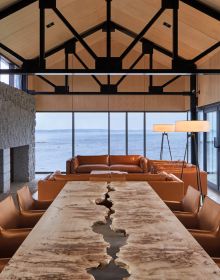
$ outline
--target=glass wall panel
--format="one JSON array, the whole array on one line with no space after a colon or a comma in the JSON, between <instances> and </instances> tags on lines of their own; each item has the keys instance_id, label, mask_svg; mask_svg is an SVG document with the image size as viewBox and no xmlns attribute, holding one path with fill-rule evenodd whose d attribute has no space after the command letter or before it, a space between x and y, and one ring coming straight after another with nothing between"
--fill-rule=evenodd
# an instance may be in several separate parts
<instances>
[{"instance_id":1,"label":"glass wall panel","mask_svg":"<svg viewBox=\"0 0 220 280\"><path fill-rule=\"evenodd\" d=\"M9 64L2 58L0 58L0 69L9 69ZM0 75L0 81L5 83L8 84L9 84L9 75Z\"/></svg>"},{"instance_id":2,"label":"glass wall panel","mask_svg":"<svg viewBox=\"0 0 220 280\"><path fill-rule=\"evenodd\" d=\"M216 132L217 126L217 112L215 111L213 112L211 112L207 113L207 119L210 123L210 130L207 134L206 142L207 156L207 165L208 181L217 187L217 150L214 146L214 137L218 136L217 135L217 130Z\"/></svg>"},{"instance_id":3,"label":"glass wall panel","mask_svg":"<svg viewBox=\"0 0 220 280\"><path fill-rule=\"evenodd\" d=\"M57 170L66 171L66 160L72 157L72 113L36 113L36 129L35 138L36 168L36 172L44 172L53 171Z\"/></svg>"},{"instance_id":4,"label":"glass wall panel","mask_svg":"<svg viewBox=\"0 0 220 280\"><path fill-rule=\"evenodd\" d=\"M108 154L108 113L75 113L75 119L74 124L75 122L75 155L99 155Z\"/></svg>"},{"instance_id":5,"label":"glass wall panel","mask_svg":"<svg viewBox=\"0 0 220 280\"><path fill-rule=\"evenodd\" d=\"M128 113L128 154L138 154L143 155L144 153L144 129L143 125L144 119L144 113Z\"/></svg>"},{"instance_id":6,"label":"glass wall panel","mask_svg":"<svg viewBox=\"0 0 220 280\"><path fill-rule=\"evenodd\" d=\"M126 114L124 113L110 113L110 154L115 155L121 155L126 154Z\"/></svg>"},{"instance_id":7,"label":"glass wall panel","mask_svg":"<svg viewBox=\"0 0 220 280\"><path fill-rule=\"evenodd\" d=\"M146 113L146 157L153 159L160 159L161 138L162 134L157 132L153 132L153 124L174 124L178 120L187 120L187 113ZM187 137L186 138L186 133L173 132L168 134L172 155L172 160L183 160ZM169 152L168 145L166 137L164 143L163 155L163 159L166 159L170 160L170 156Z\"/></svg>"}]
</instances>

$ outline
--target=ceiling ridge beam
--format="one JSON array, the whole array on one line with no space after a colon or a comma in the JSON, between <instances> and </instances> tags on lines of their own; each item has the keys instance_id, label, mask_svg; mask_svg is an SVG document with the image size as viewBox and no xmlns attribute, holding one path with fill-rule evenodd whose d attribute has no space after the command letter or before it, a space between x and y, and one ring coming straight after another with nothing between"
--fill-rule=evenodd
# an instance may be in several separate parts
<instances>
[{"instance_id":1,"label":"ceiling ridge beam","mask_svg":"<svg viewBox=\"0 0 220 280\"><path fill-rule=\"evenodd\" d=\"M74 28L63 15L57 8L53 8L53 10L58 17L66 26L78 40L83 46L92 57L96 60L97 58L97 56L94 51L93 51L82 37Z\"/></svg>"},{"instance_id":2,"label":"ceiling ridge beam","mask_svg":"<svg viewBox=\"0 0 220 280\"><path fill-rule=\"evenodd\" d=\"M18 2L9 6L4 9L0 11L0 20L1 20L21 10L26 7L35 2L37 2L37 0L22 0Z\"/></svg>"},{"instance_id":3,"label":"ceiling ridge beam","mask_svg":"<svg viewBox=\"0 0 220 280\"><path fill-rule=\"evenodd\" d=\"M196 0L182 0L180 1L203 13L219 21L220 21L220 12L218 12L218 11L203 3Z\"/></svg>"}]
</instances>

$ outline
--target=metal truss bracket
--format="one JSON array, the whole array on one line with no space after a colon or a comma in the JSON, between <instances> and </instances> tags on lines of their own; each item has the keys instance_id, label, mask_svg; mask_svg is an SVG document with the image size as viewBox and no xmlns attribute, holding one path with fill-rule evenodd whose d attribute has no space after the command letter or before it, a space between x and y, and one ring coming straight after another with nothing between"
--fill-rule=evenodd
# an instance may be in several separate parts
<instances>
[{"instance_id":1,"label":"metal truss bracket","mask_svg":"<svg viewBox=\"0 0 220 280\"><path fill-rule=\"evenodd\" d=\"M55 86L54 91L54 92L63 94L64 93L68 93L69 91L69 86Z\"/></svg>"},{"instance_id":2,"label":"metal truss bracket","mask_svg":"<svg viewBox=\"0 0 220 280\"><path fill-rule=\"evenodd\" d=\"M103 24L102 31L103 32L107 32L108 28L108 24L107 21ZM110 32L115 32L115 28L113 23L111 21L110 23Z\"/></svg>"},{"instance_id":3,"label":"metal truss bracket","mask_svg":"<svg viewBox=\"0 0 220 280\"><path fill-rule=\"evenodd\" d=\"M196 70L196 64L194 63L190 60L185 60L178 58L177 59L173 59L172 62L172 69L179 71L179 70L183 71L187 71Z\"/></svg>"},{"instance_id":4,"label":"metal truss bracket","mask_svg":"<svg viewBox=\"0 0 220 280\"><path fill-rule=\"evenodd\" d=\"M46 67L46 60L41 61L41 66L40 64L40 60L38 59L28 59L23 62L22 69L28 72L32 72L34 73L39 71L39 67L45 69Z\"/></svg>"},{"instance_id":5,"label":"metal truss bracket","mask_svg":"<svg viewBox=\"0 0 220 280\"><path fill-rule=\"evenodd\" d=\"M149 92L152 93L163 93L163 87L161 86L149 86Z\"/></svg>"},{"instance_id":6,"label":"metal truss bracket","mask_svg":"<svg viewBox=\"0 0 220 280\"><path fill-rule=\"evenodd\" d=\"M142 42L142 53L145 54L153 54L154 47L153 46L149 41L145 40Z\"/></svg>"},{"instance_id":7,"label":"metal truss bracket","mask_svg":"<svg viewBox=\"0 0 220 280\"><path fill-rule=\"evenodd\" d=\"M76 52L76 42L72 42L68 44L67 44L65 48L65 54L75 54Z\"/></svg>"},{"instance_id":8,"label":"metal truss bracket","mask_svg":"<svg viewBox=\"0 0 220 280\"><path fill-rule=\"evenodd\" d=\"M167 9L178 9L179 7L179 0L162 0L162 8Z\"/></svg>"},{"instance_id":9,"label":"metal truss bracket","mask_svg":"<svg viewBox=\"0 0 220 280\"><path fill-rule=\"evenodd\" d=\"M101 84L100 91L102 93L109 94L113 93L117 93L118 92L117 89L117 85L113 85L103 84L102 86Z\"/></svg>"},{"instance_id":10,"label":"metal truss bracket","mask_svg":"<svg viewBox=\"0 0 220 280\"><path fill-rule=\"evenodd\" d=\"M121 61L120 57L109 57L111 58L105 57L97 57L96 62L96 71L103 71L107 73L113 71L118 71L122 70L122 59Z\"/></svg>"},{"instance_id":11,"label":"metal truss bracket","mask_svg":"<svg viewBox=\"0 0 220 280\"><path fill-rule=\"evenodd\" d=\"M56 8L56 0L45 0L47 1L43 0L39 0L39 8L42 9L52 9Z\"/></svg>"}]
</instances>

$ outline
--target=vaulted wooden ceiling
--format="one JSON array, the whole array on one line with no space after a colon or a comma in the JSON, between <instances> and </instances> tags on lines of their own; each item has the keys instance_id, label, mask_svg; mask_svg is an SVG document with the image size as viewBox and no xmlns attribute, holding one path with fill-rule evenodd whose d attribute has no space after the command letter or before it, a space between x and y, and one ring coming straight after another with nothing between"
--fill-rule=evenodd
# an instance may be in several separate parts
<instances>
[{"instance_id":1,"label":"vaulted wooden ceiling","mask_svg":"<svg viewBox=\"0 0 220 280\"><path fill-rule=\"evenodd\" d=\"M179 55L186 59L191 59L198 55L216 43L220 41L220 22L180 1L179 16ZM26 59L34 58L39 56L39 14L38 1L6 17L0 21L0 42ZM117 23L134 32L139 33L161 7L161 0L112 0L112 21ZM57 7L76 30L81 33L98 24L106 21L106 0L57 0ZM172 11L167 9L145 35L146 38L166 49L172 52L172 28L164 27L164 22L172 25ZM46 25L52 22L55 24L51 27L46 29L46 51L50 50L73 37L72 34L55 14L52 10L46 10ZM106 33L99 31L88 37L86 40L91 48L96 43L105 40ZM118 31L112 33L113 41L118 42L126 47L132 39ZM154 60L168 67L170 63L170 59L162 54L155 52ZM204 3L217 10L220 10L220 0L200 0ZM48 66L51 66L64 58L61 51L58 55L54 55L53 59L48 60ZM0 12L9 6L19 1L5 0L0 2ZM19 61L2 49L0 50L3 54L13 61L21 65ZM138 43L135 49L140 52L142 47ZM79 52L84 48L77 43Z\"/></svg>"}]
</instances>

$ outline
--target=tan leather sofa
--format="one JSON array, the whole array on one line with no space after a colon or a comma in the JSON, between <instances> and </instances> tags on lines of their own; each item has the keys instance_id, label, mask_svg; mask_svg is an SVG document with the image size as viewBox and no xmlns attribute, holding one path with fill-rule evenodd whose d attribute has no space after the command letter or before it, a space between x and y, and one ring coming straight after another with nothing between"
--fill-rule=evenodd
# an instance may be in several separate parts
<instances>
[{"instance_id":1,"label":"tan leather sofa","mask_svg":"<svg viewBox=\"0 0 220 280\"><path fill-rule=\"evenodd\" d=\"M166 161L154 160L150 160L150 168L153 173L157 173L163 171L174 174L176 177L181 178L182 168L182 162L178 161ZM189 185L190 185L196 189L198 189L197 185L197 176L196 169L195 165L184 163L183 174L182 179L184 183L184 194L186 194L187 189ZM207 196L207 174L206 172L201 170L200 173L202 191L203 195Z\"/></svg>"},{"instance_id":2,"label":"tan leather sofa","mask_svg":"<svg viewBox=\"0 0 220 280\"><path fill-rule=\"evenodd\" d=\"M148 172L148 168L147 159L142 156L138 155L102 155L98 156L77 156L66 161L66 174L72 174L76 173L83 174L89 173L93 170L111 170L124 171L130 173L141 173Z\"/></svg>"},{"instance_id":3,"label":"tan leather sofa","mask_svg":"<svg viewBox=\"0 0 220 280\"><path fill-rule=\"evenodd\" d=\"M55 198L65 185L69 181L86 181L90 180L105 181L109 182L114 181L121 181L125 180L130 181L147 181L163 200L181 200L184 195L184 185L182 181L174 175L164 172L160 174L137 173L119 174L105 174L101 176L97 175L83 174L69 174L65 175L55 174L42 180L38 181L38 200L51 200Z\"/></svg>"}]
</instances>

